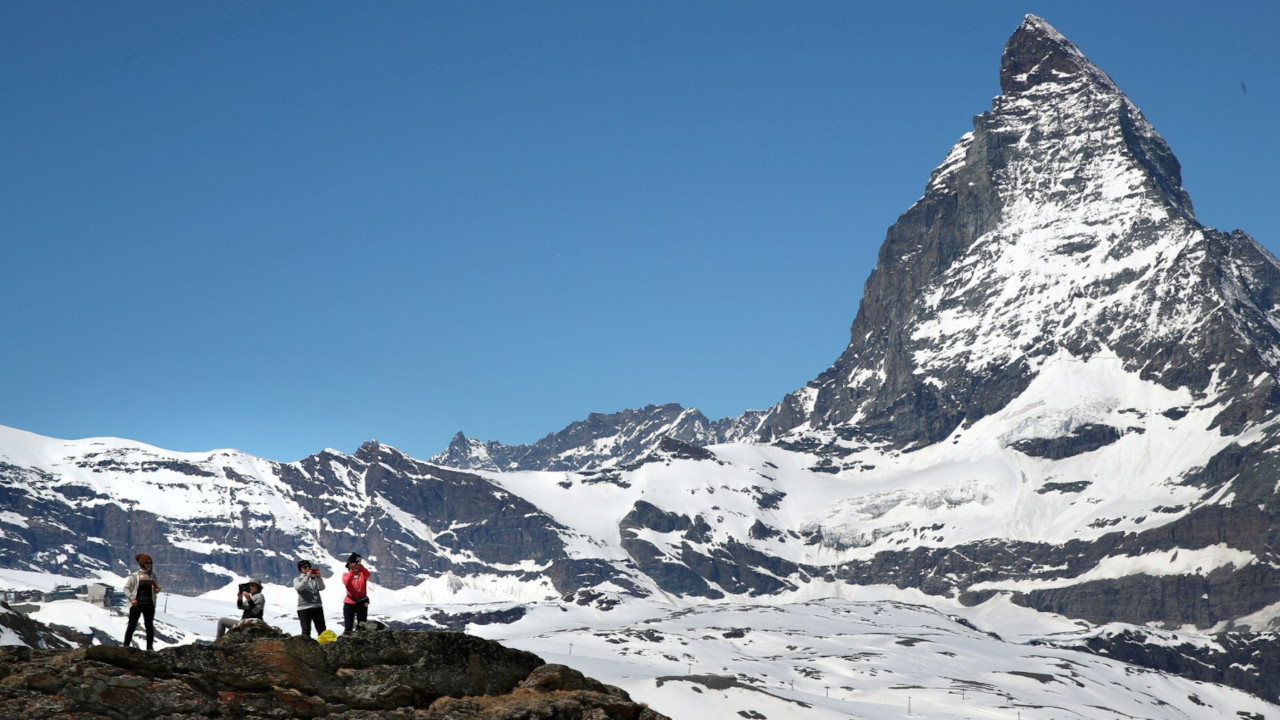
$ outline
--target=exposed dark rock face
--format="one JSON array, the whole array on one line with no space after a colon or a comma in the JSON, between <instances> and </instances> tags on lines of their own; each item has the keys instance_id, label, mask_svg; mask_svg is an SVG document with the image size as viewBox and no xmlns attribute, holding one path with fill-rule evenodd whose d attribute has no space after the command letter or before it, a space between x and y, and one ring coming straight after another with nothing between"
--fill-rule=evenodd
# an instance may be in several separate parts
<instances>
[{"instance_id":1,"label":"exposed dark rock face","mask_svg":"<svg viewBox=\"0 0 1280 720\"><path fill-rule=\"evenodd\" d=\"M1013 444L1013 448L1027 455L1049 459L1061 459L1093 451L1112 443L1119 439L1123 433L1115 428L1099 424L1086 424L1076 428L1068 435L1051 438L1038 438L1021 440Z\"/></svg>"},{"instance_id":2,"label":"exposed dark rock face","mask_svg":"<svg viewBox=\"0 0 1280 720\"><path fill-rule=\"evenodd\" d=\"M1112 580L1099 580L1061 588L1031 591L1021 596L1029 607L1097 622L1162 623L1169 627L1195 626L1205 628L1254 613L1274 603L1280 582L1280 569L1269 562L1253 562L1240 566L1229 565L1206 573L1158 575L1136 574ZM1146 532L1116 536L1114 547L1107 549L1111 541L1096 543L1087 552L1099 557L1136 555L1156 551L1176 551L1219 546L1249 550L1260 558L1275 557L1269 545L1275 532L1274 510L1235 506L1212 506ZM1052 558L1037 558L1038 563Z\"/></svg>"},{"instance_id":3,"label":"exposed dark rock face","mask_svg":"<svg viewBox=\"0 0 1280 720\"><path fill-rule=\"evenodd\" d=\"M724 542L714 541L711 527L701 515L692 518L663 510L640 499L620 523L622 546L641 570L658 584L661 589L670 593L717 599L725 596L716 586L730 593L753 596L797 589L796 584L785 579L817 574L816 570L762 552L731 538ZM663 534L680 534L682 540L677 553L665 552L641 537L641 531ZM782 534L757 523L761 529L752 528L753 537L772 537Z\"/></svg>"},{"instance_id":4,"label":"exposed dark rock face","mask_svg":"<svg viewBox=\"0 0 1280 720\"><path fill-rule=\"evenodd\" d=\"M1280 702L1280 684L1275 683L1280 674L1280 637L1273 633L1246 633L1228 632L1207 636L1208 642L1196 643L1169 637L1157 632L1134 628L1088 636L1081 640L1064 642L1048 641L1043 643L1058 647L1089 652L1136 665L1200 681L1223 684L1249 692L1273 703Z\"/></svg>"},{"instance_id":5,"label":"exposed dark rock face","mask_svg":"<svg viewBox=\"0 0 1280 720\"><path fill-rule=\"evenodd\" d=\"M532 717L593 720L661 720L664 716L633 702L623 690L594 681L565 666L546 665L532 654L459 633L389 631L353 633L325 646L299 636L284 636L271 629L247 627L234 630L212 645L179 646L148 654L131 648L98 646L61 652L17 648L0 650L0 716L17 720L53 717L98 718L163 718L178 720L223 716L251 718L310 717L431 720Z\"/></svg>"},{"instance_id":6,"label":"exposed dark rock face","mask_svg":"<svg viewBox=\"0 0 1280 720\"><path fill-rule=\"evenodd\" d=\"M1250 563L1242 567L1227 566L1207 573L1155 575L1137 573L1114 579L1084 581L1050 589L969 591L974 584L1008 581L1077 579L1107 558L1124 558L1159 552L1191 551L1218 545L1255 549L1260 556L1271 552L1264 544L1272 534L1271 516L1255 508L1214 507L1141 533L1111 533L1093 541L1074 541L1060 545L992 540L946 548L919 548L878 554L871 560L844 563L834 570L834 577L855 584L884 584L917 588L932 594L957 595L965 604L977 604L1001 593L1012 594L1014 601L1027 607L1095 622L1160 623L1172 628L1188 626L1209 627L1257 612L1274 603L1280 582L1280 570L1268 563Z\"/></svg>"},{"instance_id":7,"label":"exposed dark rock face","mask_svg":"<svg viewBox=\"0 0 1280 720\"><path fill-rule=\"evenodd\" d=\"M432 613L430 617L431 621L439 627L460 632L464 631L468 625L508 624L516 622L525 616L526 608L521 604L502 610L450 613L439 611ZM397 623L392 623L393 628L397 627Z\"/></svg>"},{"instance_id":8,"label":"exposed dark rock face","mask_svg":"<svg viewBox=\"0 0 1280 720\"><path fill-rule=\"evenodd\" d=\"M637 565L666 592L716 599L724 597L723 593L711 587L707 581L715 578L707 578L709 559L690 548L687 540L700 541L707 527L701 516L694 519L662 510L644 500L636 502L631 510L619 524L623 547ZM678 558L664 553L651 543L639 537L639 530L649 530L660 534L681 533L686 541Z\"/></svg>"},{"instance_id":9,"label":"exposed dark rock face","mask_svg":"<svg viewBox=\"0 0 1280 720\"><path fill-rule=\"evenodd\" d=\"M659 441L657 448L657 453L663 456L671 458L701 460L715 460L715 454L704 448L669 437L663 436Z\"/></svg>"}]
</instances>

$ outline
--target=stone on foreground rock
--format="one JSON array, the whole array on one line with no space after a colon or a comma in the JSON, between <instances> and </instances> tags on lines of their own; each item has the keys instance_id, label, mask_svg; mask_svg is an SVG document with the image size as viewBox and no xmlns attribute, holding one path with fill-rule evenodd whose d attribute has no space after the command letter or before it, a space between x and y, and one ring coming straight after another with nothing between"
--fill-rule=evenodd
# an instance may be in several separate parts
<instances>
[{"instance_id":1,"label":"stone on foreground rock","mask_svg":"<svg viewBox=\"0 0 1280 720\"><path fill-rule=\"evenodd\" d=\"M213 644L177 646L151 654L127 647L99 646L67 651L35 650L23 647L0 648L0 717L16 720L56 717L83 720L103 718L163 718L171 720L217 717L259 718L322 717L349 720L397 719L402 720L662 720L666 717L632 701L624 690L600 683L564 666L546 664L537 656L463 633L398 630L353 633L326 645L264 627L237 628Z\"/></svg>"}]
</instances>

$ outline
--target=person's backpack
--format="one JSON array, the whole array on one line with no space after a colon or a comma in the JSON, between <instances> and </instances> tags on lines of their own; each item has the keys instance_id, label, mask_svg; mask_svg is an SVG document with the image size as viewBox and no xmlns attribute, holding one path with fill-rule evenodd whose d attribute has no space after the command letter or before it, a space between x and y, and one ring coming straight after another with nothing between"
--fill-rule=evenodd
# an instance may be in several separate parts
<instances>
[{"instance_id":1,"label":"person's backpack","mask_svg":"<svg viewBox=\"0 0 1280 720\"><path fill-rule=\"evenodd\" d=\"M317 638L317 642L321 644L325 644L333 642L337 639L337 635L331 630L326 629L326 630L320 633Z\"/></svg>"}]
</instances>

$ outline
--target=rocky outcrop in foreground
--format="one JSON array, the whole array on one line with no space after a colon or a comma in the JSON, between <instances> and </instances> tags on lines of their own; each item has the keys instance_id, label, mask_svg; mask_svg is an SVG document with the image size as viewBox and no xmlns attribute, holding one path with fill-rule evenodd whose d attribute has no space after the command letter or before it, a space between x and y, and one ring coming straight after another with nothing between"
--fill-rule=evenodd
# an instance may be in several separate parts
<instances>
[{"instance_id":1,"label":"rocky outcrop in foreground","mask_svg":"<svg viewBox=\"0 0 1280 720\"><path fill-rule=\"evenodd\" d=\"M462 633L395 630L352 633L324 646L300 636L287 636L269 627L236 629L214 644L180 646L149 653L126 647L99 646L63 651L0 647L0 718L18 720L54 717L87 720L101 718L162 718L174 720L216 717L259 718L321 717L345 720L497 720L665 720L665 716L631 700L625 691L586 677L566 666L546 664L535 655Z\"/></svg>"}]
</instances>

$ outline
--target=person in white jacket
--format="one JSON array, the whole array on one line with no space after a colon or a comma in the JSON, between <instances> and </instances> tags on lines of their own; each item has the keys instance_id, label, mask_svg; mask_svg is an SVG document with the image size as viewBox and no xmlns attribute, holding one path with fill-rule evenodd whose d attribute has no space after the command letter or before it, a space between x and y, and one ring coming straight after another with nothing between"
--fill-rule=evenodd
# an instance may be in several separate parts
<instances>
[{"instance_id":1,"label":"person in white jacket","mask_svg":"<svg viewBox=\"0 0 1280 720\"><path fill-rule=\"evenodd\" d=\"M146 651L153 652L154 618L156 607L156 599L161 589L153 570L153 562L151 557L143 552L134 556L139 565L139 569L128 576L124 584L124 589L130 605L127 626L123 643L126 647L130 646L140 616L144 621L145 627Z\"/></svg>"},{"instance_id":2,"label":"person in white jacket","mask_svg":"<svg viewBox=\"0 0 1280 720\"><path fill-rule=\"evenodd\" d=\"M326 630L321 594L325 586L320 570L312 567L310 561L302 560L296 563L300 574L293 579L293 586L298 594L298 616L303 636L310 638L312 625L318 635Z\"/></svg>"}]
</instances>

